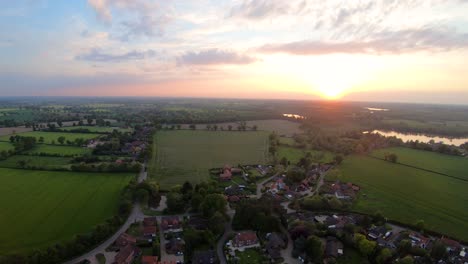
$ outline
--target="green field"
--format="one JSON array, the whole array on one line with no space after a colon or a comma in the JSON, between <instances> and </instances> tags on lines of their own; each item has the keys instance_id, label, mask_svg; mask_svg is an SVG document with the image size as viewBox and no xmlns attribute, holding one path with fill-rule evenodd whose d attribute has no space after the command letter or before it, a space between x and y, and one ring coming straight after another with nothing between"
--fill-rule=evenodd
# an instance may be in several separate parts
<instances>
[{"instance_id":1,"label":"green field","mask_svg":"<svg viewBox=\"0 0 468 264\"><path fill-rule=\"evenodd\" d=\"M63 127L59 129L67 131L71 130L78 129L87 129L91 132L104 133L110 133L114 131L115 130L117 130L121 132L130 132L133 130L129 128L110 127L90 126L71 126L69 127Z\"/></svg>"},{"instance_id":2,"label":"green field","mask_svg":"<svg viewBox=\"0 0 468 264\"><path fill-rule=\"evenodd\" d=\"M25 152L28 154L37 154L42 153L53 154L68 155L66 156L77 155L82 155L89 154L93 151L91 149L80 147L70 146L50 145L38 144L32 149Z\"/></svg>"},{"instance_id":3,"label":"green field","mask_svg":"<svg viewBox=\"0 0 468 264\"><path fill-rule=\"evenodd\" d=\"M0 160L0 168L21 168L20 161L24 161L27 167L32 167L54 169L67 167L70 164L71 158L57 157L34 156L22 155L15 155L10 157L5 160Z\"/></svg>"},{"instance_id":4,"label":"green field","mask_svg":"<svg viewBox=\"0 0 468 264\"><path fill-rule=\"evenodd\" d=\"M35 171L7 169L0 169L0 190L2 197L0 201L0 255L18 252L22 252L38 248L43 248L61 241L72 239L76 234L89 232L96 225L102 223L108 218L115 214L118 206L118 197L123 187L130 181L132 174L108 174L65 172Z\"/></svg>"},{"instance_id":5,"label":"green field","mask_svg":"<svg viewBox=\"0 0 468 264\"><path fill-rule=\"evenodd\" d=\"M86 133L74 133L54 132L50 132L32 131L34 132L29 132L19 133L16 135L22 136L35 137L38 141L40 137L43 137L45 143L52 143L53 140L57 144L59 144L57 140L60 136L64 136L65 140L69 140L73 142L74 140L78 138L82 138L86 140L96 138L102 135L98 134ZM10 135L5 135L7 136L2 136L0 137L0 141L9 141Z\"/></svg>"},{"instance_id":6,"label":"green field","mask_svg":"<svg viewBox=\"0 0 468 264\"><path fill-rule=\"evenodd\" d=\"M388 149L383 149L373 152L372 155L379 158L384 158L385 153L393 153L397 155L399 163L406 164L453 176L468 179L468 158L446 155L427 151L423 151L407 148L386 148Z\"/></svg>"},{"instance_id":7,"label":"green field","mask_svg":"<svg viewBox=\"0 0 468 264\"><path fill-rule=\"evenodd\" d=\"M332 162L334 157L332 153L331 152L312 150L303 149L291 147L287 147L281 146L278 148L277 157L280 159L284 157L288 159L291 163L291 164L295 164L299 162L302 157L303 159L308 151L312 154L312 159L316 162L320 162L324 163L328 162Z\"/></svg>"},{"instance_id":8,"label":"green field","mask_svg":"<svg viewBox=\"0 0 468 264\"><path fill-rule=\"evenodd\" d=\"M424 220L427 228L445 234L468 241L468 191L468 182L429 172L364 156L352 156L346 158L340 167L341 173L341 180L355 183L362 187L359 198L352 207L358 212L373 213L380 211L387 217L404 223L413 224L420 219ZM444 156L438 161L442 164L452 157Z\"/></svg>"},{"instance_id":9,"label":"green field","mask_svg":"<svg viewBox=\"0 0 468 264\"><path fill-rule=\"evenodd\" d=\"M221 167L227 164L236 165L240 163L245 164L263 164L268 162L268 133L264 132L244 132L210 131L192 131L183 130L179 131L166 131L158 132L154 138L153 155L150 165L149 173L152 178L158 181L163 189L167 189L176 184L181 184L187 180L194 182L200 182L209 178L209 174L208 169L216 167Z\"/></svg>"},{"instance_id":10,"label":"green field","mask_svg":"<svg viewBox=\"0 0 468 264\"><path fill-rule=\"evenodd\" d=\"M11 143L5 142L0 142L0 151L7 151L13 149L14 149L14 147Z\"/></svg>"}]
</instances>

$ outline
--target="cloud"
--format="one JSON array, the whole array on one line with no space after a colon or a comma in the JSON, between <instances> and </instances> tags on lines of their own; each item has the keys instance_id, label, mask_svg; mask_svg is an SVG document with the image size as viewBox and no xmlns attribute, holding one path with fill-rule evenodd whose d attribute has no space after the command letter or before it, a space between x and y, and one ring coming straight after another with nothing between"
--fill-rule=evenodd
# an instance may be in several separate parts
<instances>
[{"instance_id":1,"label":"cloud","mask_svg":"<svg viewBox=\"0 0 468 264\"><path fill-rule=\"evenodd\" d=\"M468 34L460 34L452 30L446 29L420 28L422 29L395 31L383 31L376 34L370 40L337 42L308 40L278 44L268 44L263 46L258 49L259 52L268 53L287 53L297 55L320 55L338 53L377 53L404 53L422 51L446 51L454 49L468 48Z\"/></svg>"},{"instance_id":2,"label":"cloud","mask_svg":"<svg viewBox=\"0 0 468 264\"><path fill-rule=\"evenodd\" d=\"M12 46L14 42L12 41L14 40L8 39L0 39L0 47L7 47Z\"/></svg>"},{"instance_id":3,"label":"cloud","mask_svg":"<svg viewBox=\"0 0 468 264\"><path fill-rule=\"evenodd\" d=\"M124 29L124 33L118 38L123 41L129 41L132 37L145 36L149 37L162 36L164 32L164 26L168 24L172 20L167 16L163 15L155 17L146 15L141 17L136 21L125 21L120 24Z\"/></svg>"},{"instance_id":4,"label":"cloud","mask_svg":"<svg viewBox=\"0 0 468 264\"><path fill-rule=\"evenodd\" d=\"M273 16L282 15L289 13L294 7L289 1L279 0L245 0L240 4L232 7L229 16L232 17L240 17L250 19L261 19ZM301 1L304 3L306 1Z\"/></svg>"},{"instance_id":5,"label":"cloud","mask_svg":"<svg viewBox=\"0 0 468 264\"><path fill-rule=\"evenodd\" d=\"M116 24L118 25L123 33L117 36L117 39L124 41L129 41L133 37L145 36L150 37L161 36L164 31L163 28L171 21L168 10L164 9L164 5L159 5L157 1L143 0L88 0L88 4L95 10L98 19L106 24L110 25L114 24L114 20L118 20ZM118 17L112 14L116 12L121 12Z\"/></svg>"},{"instance_id":6,"label":"cloud","mask_svg":"<svg viewBox=\"0 0 468 264\"><path fill-rule=\"evenodd\" d=\"M252 63L256 61L256 59L252 57L234 52L232 51L228 51L216 49L211 49L198 52L188 52L183 55L179 58L179 64L204 65L227 64L248 64Z\"/></svg>"},{"instance_id":7,"label":"cloud","mask_svg":"<svg viewBox=\"0 0 468 264\"><path fill-rule=\"evenodd\" d=\"M100 49L93 49L88 52L77 56L74 58L77 60L97 62L120 62L134 60L143 60L143 59L155 57L158 54L154 50L140 51L131 51L126 53L120 54L111 54L102 52Z\"/></svg>"}]
</instances>

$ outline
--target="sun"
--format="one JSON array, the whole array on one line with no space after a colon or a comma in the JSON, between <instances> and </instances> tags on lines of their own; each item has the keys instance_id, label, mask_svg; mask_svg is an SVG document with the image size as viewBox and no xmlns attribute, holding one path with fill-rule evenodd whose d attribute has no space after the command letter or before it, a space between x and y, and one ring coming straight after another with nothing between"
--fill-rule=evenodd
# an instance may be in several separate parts
<instances>
[{"instance_id":1,"label":"sun","mask_svg":"<svg viewBox=\"0 0 468 264\"><path fill-rule=\"evenodd\" d=\"M335 87L330 87L326 88L323 88L319 89L320 93L326 98L332 100L338 99L343 96L343 89Z\"/></svg>"}]
</instances>

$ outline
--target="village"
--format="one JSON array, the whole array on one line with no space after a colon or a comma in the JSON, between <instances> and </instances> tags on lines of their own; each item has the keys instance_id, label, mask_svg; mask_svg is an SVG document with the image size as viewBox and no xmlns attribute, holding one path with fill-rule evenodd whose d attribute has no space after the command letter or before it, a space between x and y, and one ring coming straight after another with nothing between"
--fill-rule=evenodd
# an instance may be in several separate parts
<instances>
[{"instance_id":1,"label":"village","mask_svg":"<svg viewBox=\"0 0 468 264\"><path fill-rule=\"evenodd\" d=\"M392 259L392 252L401 252L416 263L426 263L423 259L424 252L447 254L449 262L439 261L440 264L447 263L463 264L468 262L465 246L450 238L431 235L389 222L384 218L345 212L337 208L309 211L298 205L303 201L311 198L350 204L359 195L360 187L354 184L335 181L326 181L324 175L332 168L334 164L319 164L307 171L305 178L297 182L290 181L286 169L278 170L270 165L257 165L226 166L211 170L212 175L220 184L219 191L225 197L226 203L225 213L230 219L225 225L224 230L214 246L191 252L191 259L186 258L187 247L184 237L184 230L198 230L202 231L210 229L209 220L200 215L188 212L177 215L167 215L147 216L142 213L117 238L106 250L103 254L117 264L141 263L146 264L175 263L309 263L320 259L320 263L346 263L346 259L350 252L364 255L379 251L386 263L390 261L398 263L404 259ZM265 198L274 201L284 212L285 224L279 231L267 232L252 229L234 230L233 225L237 207L244 201L260 201ZM319 250L313 253L320 257L315 260L308 243L315 239ZM160 209L168 206L161 204Z\"/></svg>"}]
</instances>

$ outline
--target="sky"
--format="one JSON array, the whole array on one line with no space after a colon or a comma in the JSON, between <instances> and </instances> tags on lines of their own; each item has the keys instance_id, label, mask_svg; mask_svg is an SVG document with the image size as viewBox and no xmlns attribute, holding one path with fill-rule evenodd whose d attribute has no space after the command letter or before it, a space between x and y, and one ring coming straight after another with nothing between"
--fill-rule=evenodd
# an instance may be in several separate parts
<instances>
[{"instance_id":1,"label":"sky","mask_svg":"<svg viewBox=\"0 0 468 264\"><path fill-rule=\"evenodd\" d=\"M302 99L354 100L468 104L468 0L197 0L75 0L71 1L33 0L0 1L0 96L137 96Z\"/></svg>"}]
</instances>

